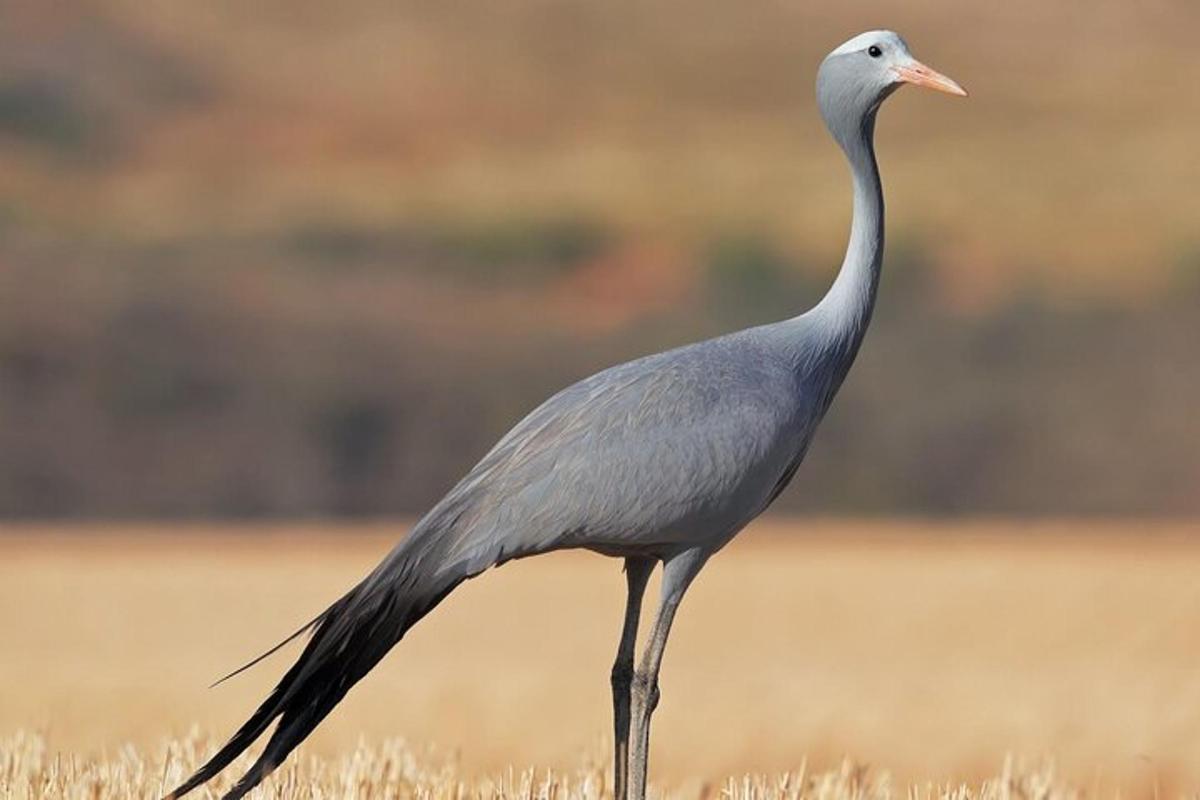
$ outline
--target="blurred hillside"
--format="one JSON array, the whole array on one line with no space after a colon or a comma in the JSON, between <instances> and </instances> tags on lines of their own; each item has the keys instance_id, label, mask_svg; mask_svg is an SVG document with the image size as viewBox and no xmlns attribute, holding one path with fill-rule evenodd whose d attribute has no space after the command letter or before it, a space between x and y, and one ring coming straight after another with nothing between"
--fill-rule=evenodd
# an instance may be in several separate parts
<instances>
[{"instance_id":1,"label":"blurred hillside","mask_svg":"<svg viewBox=\"0 0 1200 800\"><path fill-rule=\"evenodd\" d=\"M903 32L917 54L973 91L967 103L906 90L881 116L878 145L889 199L889 255L878 315L860 360L785 505L831 512L1193 514L1200 511L1200 367L1194 353L1200 334L1199 64L1193 43L1200 7L1187 2L1048 4L861 3L839 10L792 3L552 1L154 4L101 0L68 5L0 2L0 516L377 514L419 510L447 488L516 418L557 387L618 360L800 311L820 296L840 258L850 206L844 166L815 115L811 86L819 58L853 32L886 24Z\"/></svg>"}]
</instances>

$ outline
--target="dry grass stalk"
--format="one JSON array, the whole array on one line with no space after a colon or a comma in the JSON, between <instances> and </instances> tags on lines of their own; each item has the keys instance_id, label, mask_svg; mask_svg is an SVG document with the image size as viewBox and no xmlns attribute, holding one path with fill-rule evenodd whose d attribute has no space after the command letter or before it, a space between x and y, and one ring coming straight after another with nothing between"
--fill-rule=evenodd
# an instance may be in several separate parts
<instances>
[{"instance_id":1,"label":"dry grass stalk","mask_svg":"<svg viewBox=\"0 0 1200 800\"><path fill-rule=\"evenodd\" d=\"M334 758L324 759L301 753L286 764L254 794L259 798L373 800L384 797L399 800L603 800L612 796L598 757L586 756L574 771L567 773L509 767L499 775L480 777L463 774L454 757L433 750L417 751L401 740L391 740L375 745L360 740L358 746ZM216 742L193 730L186 738L168 741L151 753L129 745L92 760L57 751L44 736L24 730L0 741L0 796L14 800L152 800L183 779L190 768L201 761ZM668 788L654 792L661 797L682 800L961 800L1079 800L1086 793L1059 780L1051 763L1028 766L1008 757L999 774L977 786L924 784L896 788L886 771L876 771L845 758L837 769L812 772L805 761L798 770L778 776L749 775L729 778L719 784L700 782L689 788ZM220 779L197 793L198 798L216 798L250 761L244 756Z\"/></svg>"}]
</instances>

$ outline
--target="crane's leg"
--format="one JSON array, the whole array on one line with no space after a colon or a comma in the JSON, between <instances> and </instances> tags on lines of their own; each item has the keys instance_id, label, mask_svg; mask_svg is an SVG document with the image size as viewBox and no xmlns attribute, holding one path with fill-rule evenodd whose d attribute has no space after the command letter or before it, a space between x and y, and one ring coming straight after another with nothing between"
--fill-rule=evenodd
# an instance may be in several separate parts
<instances>
[{"instance_id":1,"label":"crane's leg","mask_svg":"<svg viewBox=\"0 0 1200 800\"><path fill-rule=\"evenodd\" d=\"M675 612L686 590L707 559L709 552L697 549L683 552L664 562L660 608L639 668L634 675L632 690L633 702L633 749L630 760L630 792L628 800L644 800L646 793L650 720L659 700L658 676L663 654Z\"/></svg>"},{"instance_id":2,"label":"crane's leg","mask_svg":"<svg viewBox=\"0 0 1200 800\"><path fill-rule=\"evenodd\" d=\"M656 562L651 558L626 558L624 568L627 584L627 600L621 637L611 675L614 715L614 800L626 800L629 756L628 747L631 713L631 688L634 672L634 654L642 601L645 589Z\"/></svg>"}]
</instances>

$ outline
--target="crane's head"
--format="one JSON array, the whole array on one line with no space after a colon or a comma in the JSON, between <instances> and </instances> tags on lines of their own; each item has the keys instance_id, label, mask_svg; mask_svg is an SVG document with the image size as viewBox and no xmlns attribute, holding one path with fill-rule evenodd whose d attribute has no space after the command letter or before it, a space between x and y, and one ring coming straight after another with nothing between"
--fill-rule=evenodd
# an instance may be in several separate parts
<instances>
[{"instance_id":1,"label":"crane's head","mask_svg":"<svg viewBox=\"0 0 1200 800\"><path fill-rule=\"evenodd\" d=\"M828 127L840 141L848 126L856 128L871 120L879 106L892 92L907 83L965 97L967 92L952 79L926 66L912 56L904 40L893 31L877 30L858 35L838 47L825 58L818 71L817 86L818 104Z\"/></svg>"}]
</instances>

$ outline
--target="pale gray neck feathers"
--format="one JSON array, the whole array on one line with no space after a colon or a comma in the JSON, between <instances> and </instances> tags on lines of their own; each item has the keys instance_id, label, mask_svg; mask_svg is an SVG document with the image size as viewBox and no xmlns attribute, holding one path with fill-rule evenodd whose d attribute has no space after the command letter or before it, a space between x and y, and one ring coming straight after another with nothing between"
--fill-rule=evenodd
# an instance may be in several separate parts
<instances>
[{"instance_id":1,"label":"pale gray neck feathers","mask_svg":"<svg viewBox=\"0 0 1200 800\"><path fill-rule=\"evenodd\" d=\"M831 287L821 301L804 316L821 322L817 329L825 331L829 337L827 344L841 351L848 347L851 355L856 351L870 319L878 285L884 245L884 207L881 183L874 153L873 140L875 109L871 110L854 124L834 127L839 120L827 120L832 134L844 150L851 169L853 182L853 213L849 241L842 265Z\"/></svg>"}]
</instances>

